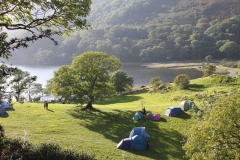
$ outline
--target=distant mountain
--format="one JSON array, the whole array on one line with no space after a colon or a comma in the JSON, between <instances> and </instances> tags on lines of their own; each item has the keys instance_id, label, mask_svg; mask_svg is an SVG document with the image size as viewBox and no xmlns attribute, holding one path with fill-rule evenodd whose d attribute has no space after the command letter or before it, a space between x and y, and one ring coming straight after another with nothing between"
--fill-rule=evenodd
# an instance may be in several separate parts
<instances>
[{"instance_id":1,"label":"distant mountain","mask_svg":"<svg viewBox=\"0 0 240 160\"><path fill-rule=\"evenodd\" d=\"M26 49L22 49L15 51L10 59L10 63L21 64L31 64L60 65L71 63L73 57L89 50L105 52L118 57L124 62L157 62L173 60L179 60L202 59L211 54L215 58L239 58L240 48L240 1L232 0L225 1L221 0L153 0L149 1L141 0L93 0L92 9L91 13L88 19L92 26L91 30L77 31L70 37L56 37L60 45L56 46L49 40L42 40L32 44Z\"/></svg>"}]
</instances>

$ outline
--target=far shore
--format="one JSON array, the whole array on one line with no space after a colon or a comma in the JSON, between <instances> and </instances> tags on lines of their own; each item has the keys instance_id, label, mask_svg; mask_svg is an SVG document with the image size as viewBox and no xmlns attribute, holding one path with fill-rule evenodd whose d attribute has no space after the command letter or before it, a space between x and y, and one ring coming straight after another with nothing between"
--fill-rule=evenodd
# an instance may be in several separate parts
<instances>
[{"instance_id":1,"label":"far shore","mask_svg":"<svg viewBox=\"0 0 240 160\"><path fill-rule=\"evenodd\" d=\"M203 71L204 65L208 64L206 63L208 62L171 62L167 63L166 62L162 63L151 63L143 65L149 68L164 68L181 69L195 69L199 71ZM219 62L212 62L209 64L215 65L216 67L216 74L227 74L231 76L236 76L236 72L239 70L236 68L231 68L222 66Z\"/></svg>"}]
</instances>

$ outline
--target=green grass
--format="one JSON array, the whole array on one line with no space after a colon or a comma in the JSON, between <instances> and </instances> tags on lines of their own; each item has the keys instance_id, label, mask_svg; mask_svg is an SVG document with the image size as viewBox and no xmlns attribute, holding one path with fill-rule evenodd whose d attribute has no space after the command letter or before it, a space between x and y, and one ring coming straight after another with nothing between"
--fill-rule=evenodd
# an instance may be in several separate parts
<instances>
[{"instance_id":1,"label":"green grass","mask_svg":"<svg viewBox=\"0 0 240 160\"><path fill-rule=\"evenodd\" d=\"M179 159L183 159L184 153L181 143L185 136L193 121L191 114L187 112L177 117L168 117L164 115L165 110L169 107L178 105L183 98L193 99L197 105L201 105L201 99L197 99L194 95L205 93L211 94L214 91L226 93L235 86L213 86L205 85L206 78L202 78L191 81L190 90L174 90L163 94L159 93L151 93L146 90L138 91L128 94L120 96L94 104L95 111L91 111L87 110L83 111L79 109L76 105L70 104L49 104L49 110L44 110L42 103L28 103L20 104L15 102L13 111L7 111L6 115L0 117L0 122L4 127L6 135L10 137L16 137L23 136L27 130L29 141L35 144L50 141L57 143L64 148L69 148L77 150L89 151L96 154L96 158L100 160L108 159L115 160L127 159L148 160L153 159L164 160L170 159L174 160ZM124 151L115 148L122 138L127 138L132 128L138 126L145 126L148 132L151 136L150 143L150 149L145 151ZM158 113L163 117L159 122L149 121L145 119L138 121L133 121L132 118L135 112L141 110L142 106L153 113Z\"/></svg>"}]
</instances>

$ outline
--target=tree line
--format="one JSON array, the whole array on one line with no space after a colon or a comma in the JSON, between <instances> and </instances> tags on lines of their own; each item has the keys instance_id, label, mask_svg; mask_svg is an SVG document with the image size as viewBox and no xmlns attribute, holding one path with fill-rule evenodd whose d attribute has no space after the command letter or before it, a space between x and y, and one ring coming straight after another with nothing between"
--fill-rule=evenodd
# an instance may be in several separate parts
<instances>
[{"instance_id":1,"label":"tree line","mask_svg":"<svg viewBox=\"0 0 240 160\"><path fill-rule=\"evenodd\" d=\"M169 2L164 0L147 2L140 0L132 1L128 2L123 0L115 1L103 0L105 1L93 1L92 10L88 18L91 23L91 28L88 30L74 32L70 37L55 37L59 45L56 46L43 40L36 43L27 49L17 50L13 57L10 58L10 62L25 64L45 64L57 65L70 64L75 56L87 51L95 51L104 52L117 57L123 62L159 62L166 61L189 60L203 59L210 54L214 59L234 59L239 58L239 53L240 49L239 44L240 14L236 7L240 3L232 0L227 3L223 1L181 1L177 0ZM222 16L217 16L217 11ZM233 11L227 12L229 11L228 7Z\"/></svg>"}]
</instances>

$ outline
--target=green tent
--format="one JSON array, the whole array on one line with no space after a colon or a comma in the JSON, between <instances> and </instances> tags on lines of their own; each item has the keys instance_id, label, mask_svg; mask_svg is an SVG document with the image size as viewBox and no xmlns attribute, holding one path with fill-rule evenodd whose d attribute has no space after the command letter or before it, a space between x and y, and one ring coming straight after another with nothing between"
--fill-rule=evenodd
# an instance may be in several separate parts
<instances>
[{"instance_id":1,"label":"green tent","mask_svg":"<svg viewBox=\"0 0 240 160\"><path fill-rule=\"evenodd\" d=\"M186 111L190 109L195 106L195 103L192 101L183 101L179 103L178 107L179 107L184 111Z\"/></svg>"}]
</instances>

